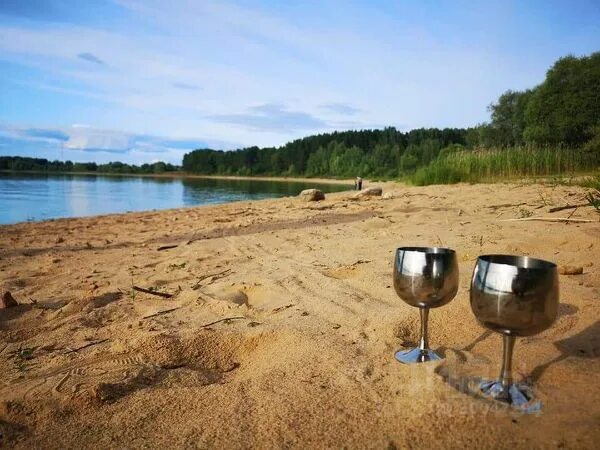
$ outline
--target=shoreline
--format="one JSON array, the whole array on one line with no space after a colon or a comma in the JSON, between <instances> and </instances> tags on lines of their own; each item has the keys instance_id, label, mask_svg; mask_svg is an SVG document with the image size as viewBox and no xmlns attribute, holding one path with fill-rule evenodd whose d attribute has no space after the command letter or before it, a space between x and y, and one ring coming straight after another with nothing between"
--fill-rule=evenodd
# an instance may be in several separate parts
<instances>
[{"instance_id":1,"label":"shoreline","mask_svg":"<svg viewBox=\"0 0 600 450\"><path fill-rule=\"evenodd\" d=\"M322 178L294 177L270 176L246 176L224 175L207 175L171 172L160 174L140 174L118 173L90 172L60 172L38 171L22 171L0 170L0 173L17 174L63 175L122 177L168 178L178 179L179 178L206 179L241 180L258 181L287 182L310 183L312 182L320 184L336 184L353 186L354 179Z\"/></svg>"},{"instance_id":2,"label":"shoreline","mask_svg":"<svg viewBox=\"0 0 600 450\"><path fill-rule=\"evenodd\" d=\"M176 205L165 208L154 208L146 209L108 212L96 214L82 215L66 217L55 217L38 220L26 220L10 223L0 223L0 228L15 226L25 224L41 224L49 222L83 219L90 219L107 217L112 216L126 216L132 214L144 214L157 213L181 210L188 210L193 208L212 207L240 203L250 203L273 200L284 199L296 199L297 195L292 196L276 196L257 199L253 198L232 200L215 203L202 203L187 205ZM257 181L263 181L308 183L308 181L315 181L315 179L290 178L272 179L262 178ZM328 198L333 195L340 194L347 194L350 192L355 192L352 185L348 185L348 190L340 190L324 193ZM190 178L197 178L243 180L248 179L243 177L215 177L193 176ZM341 182L333 183L327 183L320 181L316 181L315 185L324 184L343 186L347 185ZM117 176L128 176L130 175L114 174ZM94 174L89 174L85 173L84 175L97 176ZM132 175L135 176L144 176L142 175Z\"/></svg>"},{"instance_id":3,"label":"shoreline","mask_svg":"<svg viewBox=\"0 0 600 450\"><path fill-rule=\"evenodd\" d=\"M184 212L188 210L206 208L217 208L229 205L250 204L281 200L297 200L299 196L273 197L258 199L248 199L229 201L218 203L205 203L201 204L177 206L161 209L147 209L136 211L128 211L107 213L67 217L59 217L40 220L33 220L10 223L0 223L0 229L8 227L20 226L29 224L33 225L63 221L70 221L102 219L121 216L125 217L136 215L161 214L167 214L177 212ZM347 191L340 191L330 192L325 194L329 200L332 196L347 195L351 192L354 193L358 191L349 190Z\"/></svg>"}]
</instances>

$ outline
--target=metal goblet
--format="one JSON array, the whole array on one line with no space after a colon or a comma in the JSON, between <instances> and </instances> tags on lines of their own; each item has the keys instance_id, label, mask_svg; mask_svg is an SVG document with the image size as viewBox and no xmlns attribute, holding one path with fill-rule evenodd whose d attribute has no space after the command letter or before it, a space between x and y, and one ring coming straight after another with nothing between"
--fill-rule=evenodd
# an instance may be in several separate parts
<instances>
[{"instance_id":1,"label":"metal goblet","mask_svg":"<svg viewBox=\"0 0 600 450\"><path fill-rule=\"evenodd\" d=\"M448 303L455 297L458 290L458 265L455 251L447 248L415 247L401 247L396 250L393 275L395 292L409 305L420 308L421 328L421 335L418 347L410 350L398 351L395 355L396 359L403 363L418 363L442 359L441 357L429 348L427 326L429 309L439 307Z\"/></svg>"},{"instance_id":2,"label":"metal goblet","mask_svg":"<svg viewBox=\"0 0 600 450\"><path fill-rule=\"evenodd\" d=\"M498 255L479 256L474 269L470 295L471 308L477 319L484 327L503 335L503 359L499 379L491 381L483 381L479 387L483 394L522 409L540 410L541 404L533 405L533 394L529 386L522 383L514 383L512 376L512 357L516 336L532 336L548 328L556 320L559 298L559 288L557 267L554 263L523 256Z\"/></svg>"}]
</instances>

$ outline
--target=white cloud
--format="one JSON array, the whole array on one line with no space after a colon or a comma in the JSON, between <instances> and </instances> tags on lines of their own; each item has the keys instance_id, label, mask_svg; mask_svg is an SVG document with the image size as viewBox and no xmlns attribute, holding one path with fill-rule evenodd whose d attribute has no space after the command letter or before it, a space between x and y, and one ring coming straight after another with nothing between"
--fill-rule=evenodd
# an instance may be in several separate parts
<instances>
[{"instance_id":1,"label":"white cloud","mask_svg":"<svg viewBox=\"0 0 600 450\"><path fill-rule=\"evenodd\" d=\"M69 138L64 145L65 148L70 149L115 152L119 153L129 151L133 145L132 137L122 132L96 129L90 127L74 126L69 131Z\"/></svg>"},{"instance_id":2,"label":"white cloud","mask_svg":"<svg viewBox=\"0 0 600 450\"><path fill-rule=\"evenodd\" d=\"M210 147L215 148L230 149L238 146L230 143L190 138L170 138L158 136L126 133L119 131L94 128L88 125L76 124L69 127L60 128L28 128L0 125L0 146L4 148L19 148L33 145L40 149L60 151L63 158L70 159L72 154L84 155L82 161L95 160L99 154L104 161L115 159L114 153L120 154L118 158L138 164L144 163L153 160L161 160L173 163L180 164L184 154L194 149Z\"/></svg>"}]
</instances>

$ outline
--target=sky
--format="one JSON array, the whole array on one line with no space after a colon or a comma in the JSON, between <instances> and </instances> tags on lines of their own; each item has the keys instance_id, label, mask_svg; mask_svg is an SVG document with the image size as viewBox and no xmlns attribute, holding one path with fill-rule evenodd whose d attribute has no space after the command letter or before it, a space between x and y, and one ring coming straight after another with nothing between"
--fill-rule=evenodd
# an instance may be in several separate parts
<instances>
[{"instance_id":1,"label":"sky","mask_svg":"<svg viewBox=\"0 0 600 450\"><path fill-rule=\"evenodd\" d=\"M196 148L232 149L247 146L278 146L296 138L330 131L394 126L402 131L424 127L468 127L489 120L488 105L507 89L520 90L539 84L554 61L568 54L581 56L600 50L600 2L596 0L530 1L341 0L337 1L221 0L0 0L0 154L102 162L117 160L138 164L160 160L179 164L184 153Z\"/></svg>"}]
</instances>

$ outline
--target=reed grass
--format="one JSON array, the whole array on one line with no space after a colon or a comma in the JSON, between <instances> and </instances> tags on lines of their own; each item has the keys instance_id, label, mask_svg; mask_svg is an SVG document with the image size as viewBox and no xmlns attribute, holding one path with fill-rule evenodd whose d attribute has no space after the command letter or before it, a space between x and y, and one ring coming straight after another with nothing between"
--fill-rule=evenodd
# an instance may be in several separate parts
<instances>
[{"instance_id":1,"label":"reed grass","mask_svg":"<svg viewBox=\"0 0 600 450\"><path fill-rule=\"evenodd\" d=\"M600 155L578 149L554 148L509 148L511 149L476 151L465 151L453 153L436 159L428 165L417 170L411 177L411 182L416 185L443 184L450 184L460 182L490 182L510 179L584 173L595 171L600 167Z\"/></svg>"}]
</instances>

